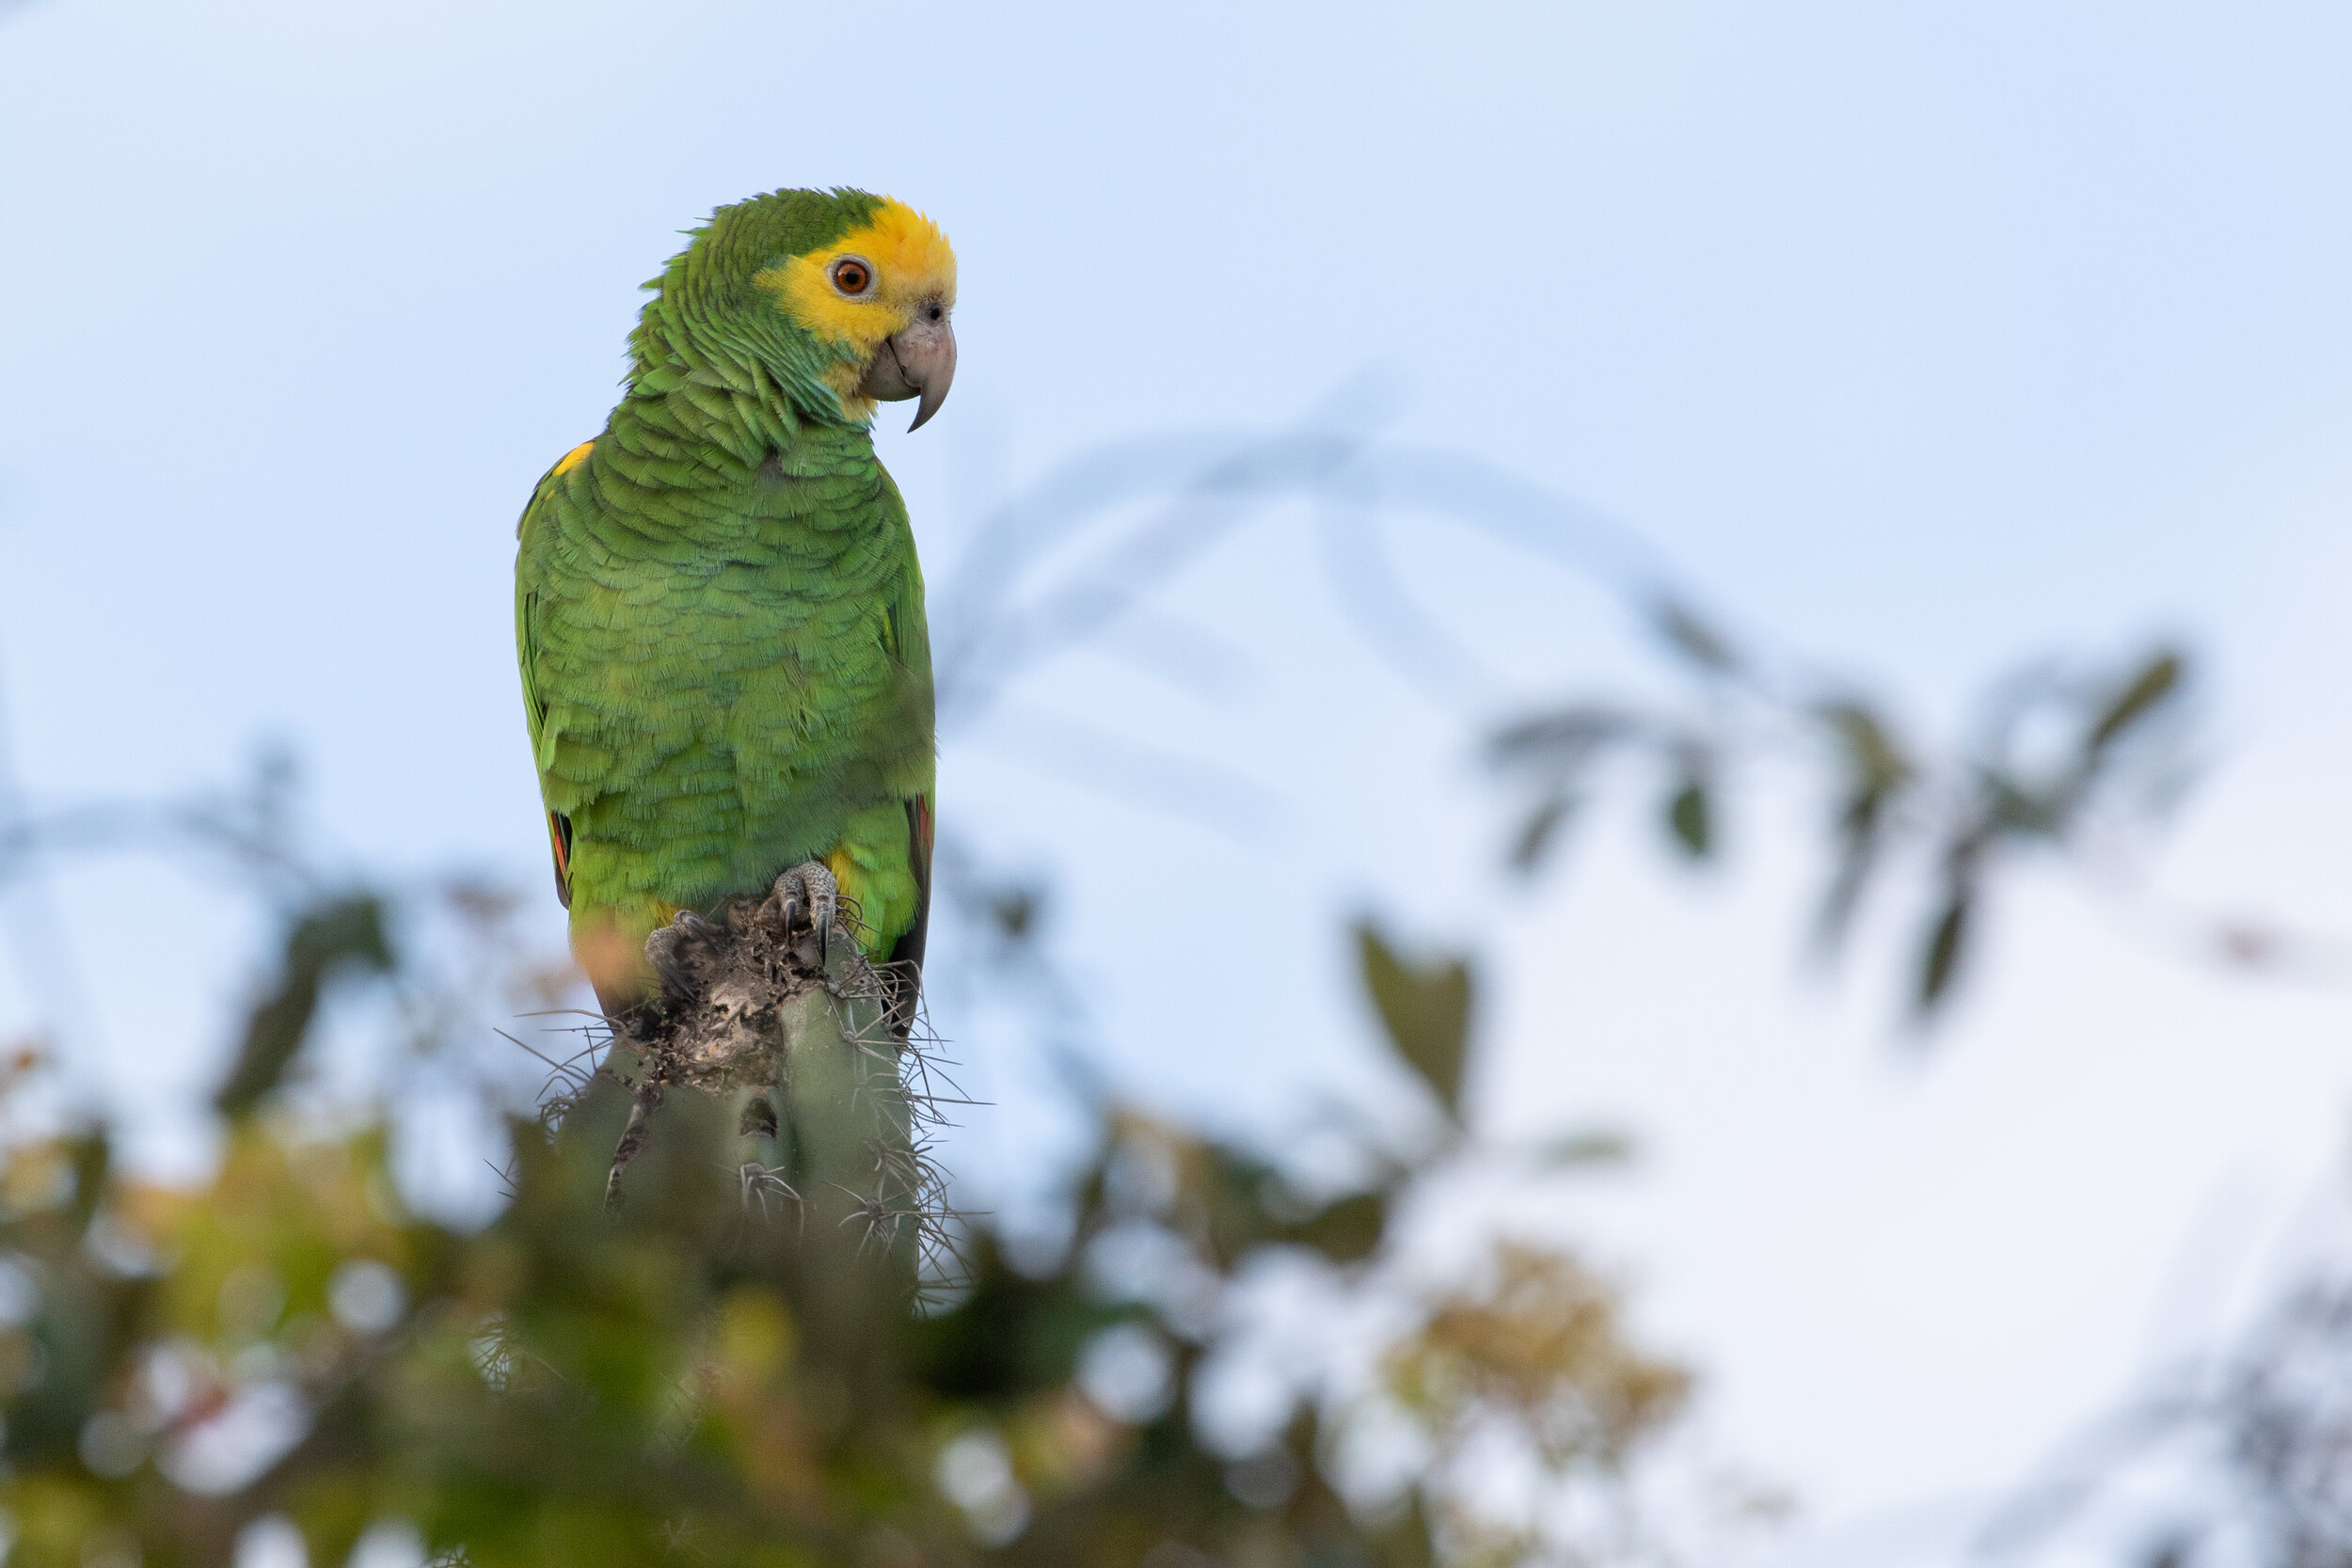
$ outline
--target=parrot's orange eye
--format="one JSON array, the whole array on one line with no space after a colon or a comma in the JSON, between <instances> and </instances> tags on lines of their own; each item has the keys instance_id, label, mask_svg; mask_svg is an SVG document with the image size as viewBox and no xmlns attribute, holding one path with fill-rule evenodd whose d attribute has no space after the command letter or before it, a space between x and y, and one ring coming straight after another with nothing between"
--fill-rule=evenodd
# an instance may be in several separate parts
<instances>
[{"instance_id":1,"label":"parrot's orange eye","mask_svg":"<svg viewBox=\"0 0 2352 1568\"><path fill-rule=\"evenodd\" d=\"M872 270L866 261L853 258L845 258L834 264L832 274L832 279L836 290L845 294L857 295L867 292L873 281Z\"/></svg>"}]
</instances>

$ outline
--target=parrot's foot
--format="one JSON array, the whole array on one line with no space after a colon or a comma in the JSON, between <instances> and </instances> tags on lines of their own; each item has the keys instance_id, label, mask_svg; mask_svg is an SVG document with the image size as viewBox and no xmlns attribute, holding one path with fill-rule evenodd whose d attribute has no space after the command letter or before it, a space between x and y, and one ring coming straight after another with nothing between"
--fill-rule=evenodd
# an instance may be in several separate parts
<instances>
[{"instance_id":1,"label":"parrot's foot","mask_svg":"<svg viewBox=\"0 0 2352 1568\"><path fill-rule=\"evenodd\" d=\"M773 896L781 914L787 940L798 929L810 928L814 931L819 967L828 960L830 933L836 915L839 896L837 881L831 870L814 858L787 870L774 884Z\"/></svg>"},{"instance_id":2,"label":"parrot's foot","mask_svg":"<svg viewBox=\"0 0 2352 1568\"><path fill-rule=\"evenodd\" d=\"M686 960L685 946L709 946L722 935L712 924L694 910L680 911L669 925L660 927L648 936L644 946L646 958L660 981L664 999L673 1004L687 1002L697 994L698 985Z\"/></svg>"}]
</instances>

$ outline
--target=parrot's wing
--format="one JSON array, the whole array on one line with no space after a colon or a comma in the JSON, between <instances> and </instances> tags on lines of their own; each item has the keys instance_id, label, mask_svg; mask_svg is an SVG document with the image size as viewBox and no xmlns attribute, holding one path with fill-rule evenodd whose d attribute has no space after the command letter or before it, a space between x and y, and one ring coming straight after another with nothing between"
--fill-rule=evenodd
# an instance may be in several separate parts
<instances>
[{"instance_id":1,"label":"parrot's wing","mask_svg":"<svg viewBox=\"0 0 2352 1568\"><path fill-rule=\"evenodd\" d=\"M538 631L539 594L525 573L517 571L516 610L518 665L535 769L540 772L543 793L545 785L543 733L548 707L540 684ZM570 862L573 838L572 820L565 815L550 808L547 812L557 894L566 909L570 904ZM516 527L516 540L524 542L548 503L557 478L582 459L594 443L584 443L565 455L542 477Z\"/></svg>"}]
</instances>

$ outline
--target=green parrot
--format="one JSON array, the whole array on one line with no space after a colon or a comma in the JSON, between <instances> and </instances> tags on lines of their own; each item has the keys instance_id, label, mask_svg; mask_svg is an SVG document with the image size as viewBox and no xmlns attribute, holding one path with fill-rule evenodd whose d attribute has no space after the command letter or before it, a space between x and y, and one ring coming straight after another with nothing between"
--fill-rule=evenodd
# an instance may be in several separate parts
<instances>
[{"instance_id":1,"label":"green parrot","mask_svg":"<svg viewBox=\"0 0 2352 1568\"><path fill-rule=\"evenodd\" d=\"M934 700L922 579L905 506L870 441L877 401L920 400L912 429L929 421L947 393L955 364L955 258L938 227L897 199L839 189L778 191L719 209L655 281L630 341L632 367L602 434L567 452L541 480L517 526L516 632L527 721L573 947L608 1013L616 1014L653 989L644 939L681 913L773 891L825 941L837 898L858 916L843 923L893 982L900 1029L911 1013L928 919L934 783Z\"/></svg>"}]
</instances>

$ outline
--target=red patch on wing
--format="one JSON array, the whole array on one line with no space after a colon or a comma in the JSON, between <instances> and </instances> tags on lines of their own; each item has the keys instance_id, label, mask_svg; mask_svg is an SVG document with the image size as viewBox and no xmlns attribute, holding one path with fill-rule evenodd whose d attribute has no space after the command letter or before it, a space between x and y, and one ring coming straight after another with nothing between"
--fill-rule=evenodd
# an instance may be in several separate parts
<instances>
[{"instance_id":1,"label":"red patch on wing","mask_svg":"<svg viewBox=\"0 0 2352 1568\"><path fill-rule=\"evenodd\" d=\"M573 831L570 819L563 814L549 810L548 816L559 899L566 909L570 906L569 862L573 839Z\"/></svg>"}]
</instances>

